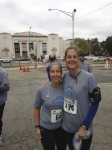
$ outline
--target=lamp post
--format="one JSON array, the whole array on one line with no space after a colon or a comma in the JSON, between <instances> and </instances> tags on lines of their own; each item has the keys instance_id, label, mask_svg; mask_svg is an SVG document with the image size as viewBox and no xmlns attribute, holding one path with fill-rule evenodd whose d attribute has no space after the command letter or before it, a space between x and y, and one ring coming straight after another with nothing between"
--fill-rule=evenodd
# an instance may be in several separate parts
<instances>
[{"instance_id":1,"label":"lamp post","mask_svg":"<svg viewBox=\"0 0 112 150\"><path fill-rule=\"evenodd\" d=\"M50 11L54 10L59 11L67 15L72 18L72 35L73 45L74 47L74 18L76 10L77 9L73 9L73 12L69 12L58 9L48 9L48 11Z\"/></svg>"},{"instance_id":2,"label":"lamp post","mask_svg":"<svg viewBox=\"0 0 112 150\"><path fill-rule=\"evenodd\" d=\"M29 27L29 43L28 41L29 45L28 44L29 47L29 57L31 57L30 48L30 35L31 27Z\"/></svg>"}]
</instances>

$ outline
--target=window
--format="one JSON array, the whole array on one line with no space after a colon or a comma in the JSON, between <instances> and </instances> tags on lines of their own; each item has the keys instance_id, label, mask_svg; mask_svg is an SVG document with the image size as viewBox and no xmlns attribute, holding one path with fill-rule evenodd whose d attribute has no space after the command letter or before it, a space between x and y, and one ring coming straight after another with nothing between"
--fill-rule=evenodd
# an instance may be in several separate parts
<instances>
[{"instance_id":1,"label":"window","mask_svg":"<svg viewBox=\"0 0 112 150\"><path fill-rule=\"evenodd\" d=\"M42 43L42 50L43 52L47 52L47 43Z\"/></svg>"},{"instance_id":2,"label":"window","mask_svg":"<svg viewBox=\"0 0 112 150\"><path fill-rule=\"evenodd\" d=\"M15 53L20 53L20 47L19 43L14 43Z\"/></svg>"},{"instance_id":3,"label":"window","mask_svg":"<svg viewBox=\"0 0 112 150\"><path fill-rule=\"evenodd\" d=\"M34 50L34 44L33 43L29 43L29 50Z\"/></svg>"}]
</instances>

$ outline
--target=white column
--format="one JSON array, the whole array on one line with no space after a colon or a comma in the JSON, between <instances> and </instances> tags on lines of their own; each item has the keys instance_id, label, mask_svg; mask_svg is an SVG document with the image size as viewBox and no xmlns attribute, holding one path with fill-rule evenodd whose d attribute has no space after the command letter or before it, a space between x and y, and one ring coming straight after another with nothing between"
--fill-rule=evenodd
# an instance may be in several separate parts
<instances>
[{"instance_id":1,"label":"white column","mask_svg":"<svg viewBox=\"0 0 112 150\"><path fill-rule=\"evenodd\" d=\"M27 55L29 59L30 57L30 53L29 46L29 42L27 42Z\"/></svg>"},{"instance_id":2,"label":"white column","mask_svg":"<svg viewBox=\"0 0 112 150\"><path fill-rule=\"evenodd\" d=\"M20 48L20 55L22 58L22 51L21 42L19 42Z\"/></svg>"},{"instance_id":3,"label":"white column","mask_svg":"<svg viewBox=\"0 0 112 150\"><path fill-rule=\"evenodd\" d=\"M108 69L108 60L106 58L106 61L105 68Z\"/></svg>"}]
</instances>

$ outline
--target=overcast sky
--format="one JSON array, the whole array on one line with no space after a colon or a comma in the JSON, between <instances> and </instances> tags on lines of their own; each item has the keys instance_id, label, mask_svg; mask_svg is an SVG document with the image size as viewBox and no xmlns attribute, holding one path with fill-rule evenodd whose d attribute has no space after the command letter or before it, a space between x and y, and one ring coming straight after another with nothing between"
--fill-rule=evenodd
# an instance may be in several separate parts
<instances>
[{"instance_id":1,"label":"overcast sky","mask_svg":"<svg viewBox=\"0 0 112 150\"><path fill-rule=\"evenodd\" d=\"M96 38L100 41L106 40L107 36L112 36L112 0L0 0L0 33L5 32L7 32L13 34L17 32L22 32L29 31L29 30L31 26L31 32L37 32L46 35L53 33L57 34L64 39L71 39L72 37L72 17L70 17L58 11L48 11L48 9L58 9L69 12L73 13L73 9L76 9L74 24L74 38L78 37L87 39L90 38Z\"/></svg>"}]
</instances>

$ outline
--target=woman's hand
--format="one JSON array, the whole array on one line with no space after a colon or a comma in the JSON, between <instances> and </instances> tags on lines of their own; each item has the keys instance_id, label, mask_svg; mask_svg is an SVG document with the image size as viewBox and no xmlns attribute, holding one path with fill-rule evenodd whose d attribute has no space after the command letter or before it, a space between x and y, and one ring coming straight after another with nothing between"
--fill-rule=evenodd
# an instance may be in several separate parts
<instances>
[{"instance_id":1,"label":"woman's hand","mask_svg":"<svg viewBox=\"0 0 112 150\"><path fill-rule=\"evenodd\" d=\"M41 140L41 131L39 127L38 127L35 129L36 131L37 140Z\"/></svg>"},{"instance_id":2,"label":"woman's hand","mask_svg":"<svg viewBox=\"0 0 112 150\"><path fill-rule=\"evenodd\" d=\"M86 136L87 130L82 127L80 127L78 132L77 133L77 139L84 139Z\"/></svg>"}]
</instances>

